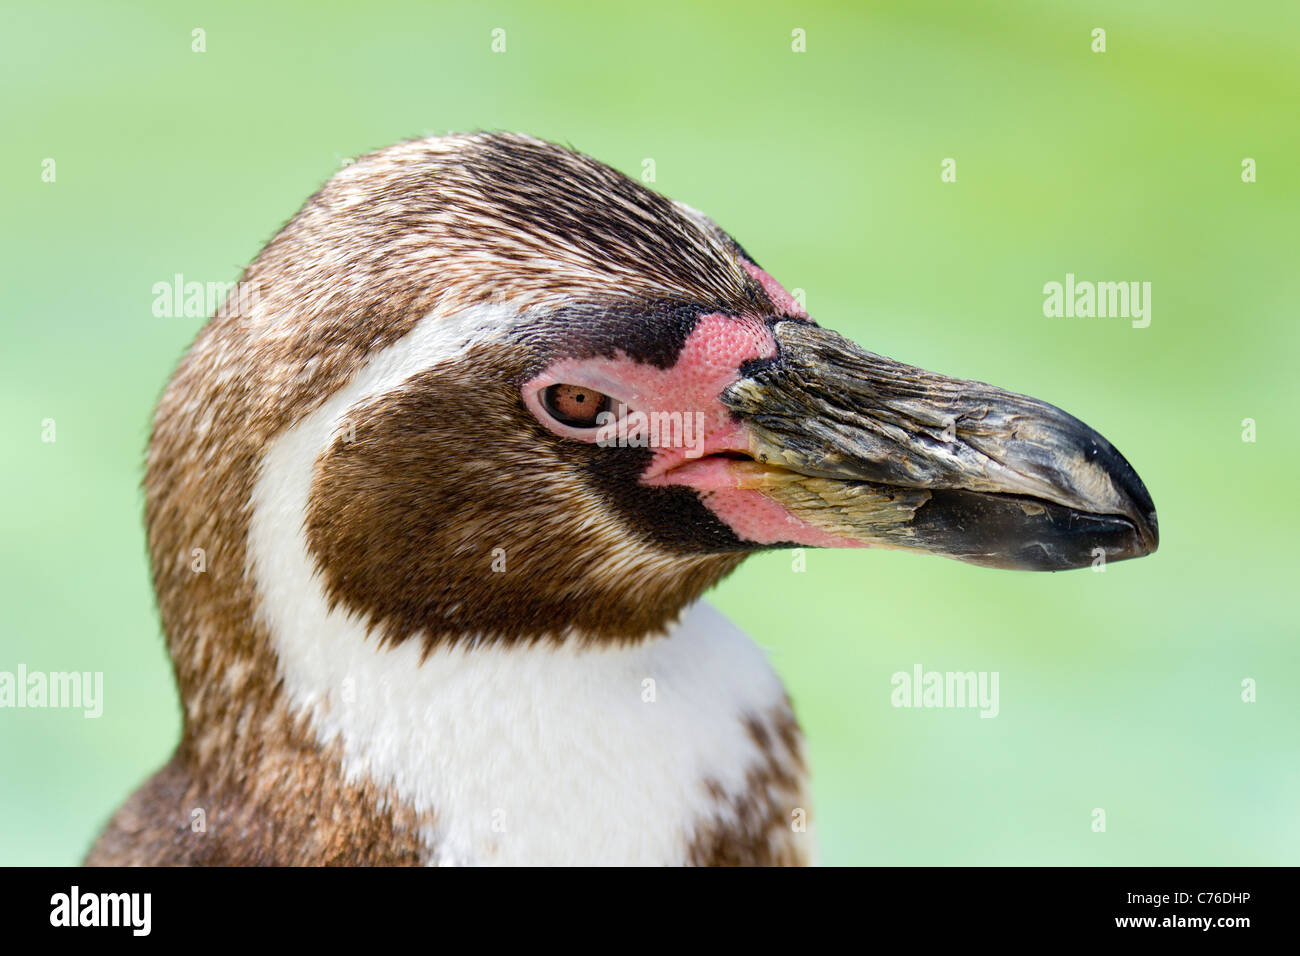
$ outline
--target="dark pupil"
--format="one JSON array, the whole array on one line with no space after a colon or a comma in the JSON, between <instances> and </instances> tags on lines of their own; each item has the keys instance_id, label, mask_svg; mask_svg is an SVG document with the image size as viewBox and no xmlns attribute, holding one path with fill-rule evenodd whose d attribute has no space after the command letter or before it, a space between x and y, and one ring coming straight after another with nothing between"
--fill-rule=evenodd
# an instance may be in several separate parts
<instances>
[{"instance_id":1,"label":"dark pupil","mask_svg":"<svg viewBox=\"0 0 1300 956\"><path fill-rule=\"evenodd\" d=\"M600 413L608 408L610 402L607 396L597 392L572 385L556 384L547 388L544 393L544 403L549 413L562 423L575 427L589 427L595 424Z\"/></svg>"}]
</instances>

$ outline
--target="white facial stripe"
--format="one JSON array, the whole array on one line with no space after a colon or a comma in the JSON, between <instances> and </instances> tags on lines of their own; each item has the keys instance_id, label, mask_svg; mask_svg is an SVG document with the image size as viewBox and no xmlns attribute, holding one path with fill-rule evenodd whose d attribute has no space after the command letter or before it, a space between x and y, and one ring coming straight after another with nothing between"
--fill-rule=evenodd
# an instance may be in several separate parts
<instances>
[{"instance_id":1,"label":"white facial stripe","mask_svg":"<svg viewBox=\"0 0 1300 956\"><path fill-rule=\"evenodd\" d=\"M272 636L285 689L295 713L307 713L320 743L340 742L349 780L370 780L392 789L407 806L437 816L426 837L432 863L532 864L591 863L659 864L683 862L692 825L719 811L701 783L707 776L730 792L741 792L758 750L740 720L744 714L763 714L783 701L783 688L760 650L725 618L703 603L694 606L670 635L627 648L462 645L436 650L422 662L419 638L382 651L358 619L342 608L331 611L306 541L305 522L316 461L358 403L367 403L430 367L457 360L473 345L499 336L519 319L502 307L476 307L450 317L431 316L371 360L342 390L273 441L265 453L252 497L248 562L261 597L259 612Z\"/></svg>"}]
</instances>

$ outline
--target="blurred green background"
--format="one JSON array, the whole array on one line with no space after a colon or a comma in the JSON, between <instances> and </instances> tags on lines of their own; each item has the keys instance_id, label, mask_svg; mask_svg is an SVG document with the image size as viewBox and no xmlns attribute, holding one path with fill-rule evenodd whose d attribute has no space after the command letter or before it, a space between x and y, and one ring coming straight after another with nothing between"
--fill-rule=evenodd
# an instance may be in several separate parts
<instances>
[{"instance_id":1,"label":"blurred green background","mask_svg":"<svg viewBox=\"0 0 1300 956\"><path fill-rule=\"evenodd\" d=\"M527 4L6 3L0 12L2 326L0 445L0 669L104 671L105 711L97 721L66 711L0 710L0 863L76 863L116 804L168 757L180 720L148 581L139 485L151 406L202 320L154 317L152 284L172 278L229 281L346 157L413 136L479 128L519 130L568 143L636 176L652 157L659 190L708 212L789 288L803 288L813 316L882 354L958 376L983 379L1060 404L1104 433L1136 466L1158 505L1163 545L1155 556L1095 573L1013 574L898 553L809 552L801 575L784 552L752 559L713 598L773 655L808 733L822 859L829 864L1294 864L1300 862L1300 704L1296 634L1300 248L1300 8L1292 2L783 4L779 3ZM1000 672L1001 714L891 708L890 675L919 663L927 669ZM1042 286L1070 272L1082 279L1152 282L1152 321L1044 318ZM1257 160L1258 182L1242 183L1242 158ZM1258 702L1241 702L1244 678L1258 681ZM941 183L940 163L955 158L957 182ZM57 442L40 441L44 418L56 419ZM1095 27L1107 30L1107 52L1091 52ZM193 28L206 30L206 53L191 52ZM1256 420L1258 441L1242 442L1242 419ZM1106 833L1091 831L1093 808L1107 811ZM489 49L496 27L506 29L506 53ZM806 30L806 53L792 52L793 29ZM43 159L56 160L56 182L42 182Z\"/></svg>"}]
</instances>

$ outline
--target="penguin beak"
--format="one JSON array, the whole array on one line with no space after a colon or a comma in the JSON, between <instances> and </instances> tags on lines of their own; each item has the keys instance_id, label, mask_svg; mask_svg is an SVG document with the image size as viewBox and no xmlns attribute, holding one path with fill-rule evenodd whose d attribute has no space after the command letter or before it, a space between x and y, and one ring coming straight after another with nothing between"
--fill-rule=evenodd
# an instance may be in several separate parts
<instances>
[{"instance_id":1,"label":"penguin beak","mask_svg":"<svg viewBox=\"0 0 1300 956\"><path fill-rule=\"evenodd\" d=\"M743 466L739 486L763 492L807 524L857 543L937 554L988 567L1031 570L1062 570L1148 555L1158 546L1157 517L1150 495L1130 464L1095 430L1050 404L982 383L946 377L869 353L838 334L805 321L789 320L776 324L777 356L746 365L740 379L725 390L721 400L743 423L754 463Z\"/></svg>"}]
</instances>

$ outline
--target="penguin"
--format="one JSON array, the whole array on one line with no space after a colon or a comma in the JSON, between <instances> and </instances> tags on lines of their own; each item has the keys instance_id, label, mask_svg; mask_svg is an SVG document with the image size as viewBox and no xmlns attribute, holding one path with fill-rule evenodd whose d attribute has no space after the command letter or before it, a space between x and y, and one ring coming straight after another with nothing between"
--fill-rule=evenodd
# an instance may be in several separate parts
<instances>
[{"instance_id":1,"label":"penguin","mask_svg":"<svg viewBox=\"0 0 1300 956\"><path fill-rule=\"evenodd\" d=\"M145 468L145 515L154 589L183 710L182 736L172 758L117 810L88 853L88 865L802 865L817 859L804 744L788 695L762 650L701 597L753 552L788 547L889 548L925 552L998 569L1061 570L1150 554L1159 542L1154 505L1132 466L1097 432L1047 402L887 360L822 327L738 242L706 216L581 153L521 134L475 133L406 141L359 158L332 177L263 248L183 357L156 408Z\"/></svg>"}]
</instances>

